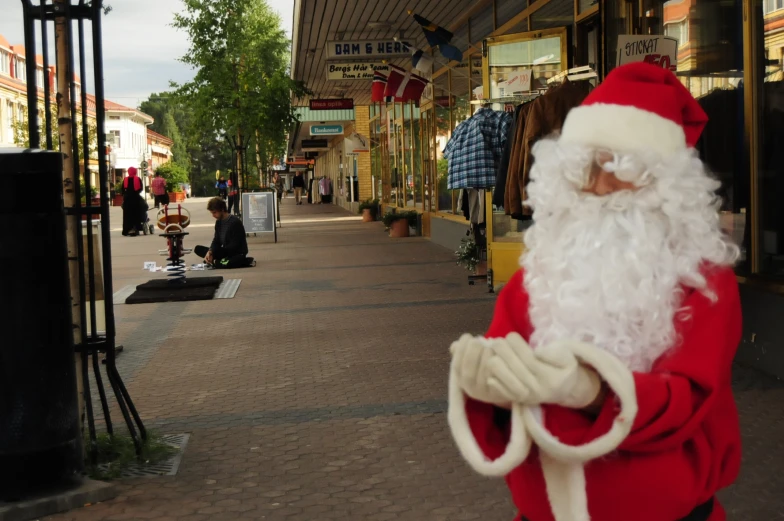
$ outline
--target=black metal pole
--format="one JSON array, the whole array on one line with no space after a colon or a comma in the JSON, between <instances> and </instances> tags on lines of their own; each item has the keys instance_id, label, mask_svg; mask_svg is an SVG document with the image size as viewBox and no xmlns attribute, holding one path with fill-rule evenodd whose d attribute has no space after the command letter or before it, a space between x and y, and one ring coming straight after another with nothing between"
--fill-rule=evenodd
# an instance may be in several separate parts
<instances>
[{"instance_id":1,"label":"black metal pole","mask_svg":"<svg viewBox=\"0 0 784 521\"><path fill-rule=\"evenodd\" d=\"M46 146L47 150L53 150L52 122L51 113L51 91L49 79L48 39L47 29L46 6L45 0L40 3L40 18L42 47L43 67L43 78L45 121L45 130Z\"/></svg>"},{"instance_id":2,"label":"black metal pole","mask_svg":"<svg viewBox=\"0 0 784 521\"><path fill-rule=\"evenodd\" d=\"M37 82L35 52L35 35L34 20L32 14L33 7L30 0L22 0L23 8L23 17L24 31L27 84L28 114L28 135L30 148L40 148L40 138L38 128Z\"/></svg>"}]
</instances>

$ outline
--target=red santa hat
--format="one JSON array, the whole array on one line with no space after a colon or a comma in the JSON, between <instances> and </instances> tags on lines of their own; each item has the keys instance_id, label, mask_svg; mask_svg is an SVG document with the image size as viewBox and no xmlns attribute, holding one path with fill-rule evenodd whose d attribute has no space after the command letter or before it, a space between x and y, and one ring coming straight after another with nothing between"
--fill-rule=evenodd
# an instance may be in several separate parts
<instances>
[{"instance_id":1,"label":"red santa hat","mask_svg":"<svg viewBox=\"0 0 784 521\"><path fill-rule=\"evenodd\" d=\"M607 77L604 82L591 92L581 105L570 111L563 126L560 141L607 149L621 153L631 153L643 151L654 151L665 157L695 146L708 119L702 108L672 72L666 69L642 62L616 67Z\"/></svg>"}]
</instances>

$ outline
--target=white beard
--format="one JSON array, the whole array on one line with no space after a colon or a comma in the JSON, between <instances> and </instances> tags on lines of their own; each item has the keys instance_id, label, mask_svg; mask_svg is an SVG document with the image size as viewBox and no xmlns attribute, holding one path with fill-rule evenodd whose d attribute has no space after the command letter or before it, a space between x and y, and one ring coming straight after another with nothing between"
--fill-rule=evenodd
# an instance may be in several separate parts
<instances>
[{"instance_id":1,"label":"white beard","mask_svg":"<svg viewBox=\"0 0 784 521\"><path fill-rule=\"evenodd\" d=\"M525 272L524 285L530 297L529 314L534 331L530 341L534 347L569 338L591 343L617 356L633 371L648 372L659 357L678 344L675 324L683 299L683 287L694 287L710 295L700 268L705 262L720 265L731 265L737 257L737 248L727 243L720 229L713 193L717 183L706 176L698 160L689 153L680 158L681 163L662 165L662 170L648 169L648 177L655 181L635 192L623 191L602 197L580 193L580 150L566 149L552 139L535 148L536 158L529 187L530 205L534 207L535 224L525 234L526 251L520 260Z\"/></svg>"}]
</instances>

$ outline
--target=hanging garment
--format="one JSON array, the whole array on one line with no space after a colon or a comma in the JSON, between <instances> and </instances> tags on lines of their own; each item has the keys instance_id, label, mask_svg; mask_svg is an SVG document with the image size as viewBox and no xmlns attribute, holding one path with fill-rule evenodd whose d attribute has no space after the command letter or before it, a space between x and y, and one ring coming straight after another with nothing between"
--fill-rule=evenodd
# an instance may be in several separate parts
<instances>
[{"instance_id":1,"label":"hanging garment","mask_svg":"<svg viewBox=\"0 0 784 521\"><path fill-rule=\"evenodd\" d=\"M522 213L522 206L515 206L515 212L511 212L512 202L513 198L509 196L519 190L518 185L518 172L522 171L524 160L524 151L523 138L526 122L534 101L524 103L517 118L514 140L510 154L510 159L507 171L506 182L503 192L503 202L498 206L503 206L506 214L518 219L522 219L524 217Z\"/></svg>"},{"instance_id":2,"label":"hanging garment","mask_svg":"<svg viewBox=\"0 0 784 521\"><path fill-rule=\"evenodd\" d=\"M516 107L507 132L507 136L503 152L496 176L496 181L493 193L493 204L499 207L504 207L504 197L506 189L507 176L513 147L515 142L515 138L517 127L524 104L521 104Z\"/></svg>"},{"instance_id":3,"label":"hanging garment","mask_svg":"<svg viewBox=\"0 0 784 521\"><path fill-rule=\"evenodd\" d=\"M455 130L452 137L445 147L444 156L449 161L447 189L452 190L462 188L484 188L494 186L496 173L504 150L508 128L512 119L512 114L493 110L489 108L481 108L470 118L459 125Z\"/></svg>"},{"instance_id":4,"label":"hanging garment","mask_svg":"<svg viewBox=\"0 0 784 521\"><path fill-rule=\"evenodd\" d=\"M485 190L468 189L467 192L470 223L475 224L481 224L485 222Z\"/></svg>"},{"instance_id":5,"label":"hanging garment","mask_svg":"<svg viewBox=\"0 0 784 521\"><path fill-rule=\"evenodd\" d=\"M516 183L511 182L507 184L508 193L506 198L505 213L509 215L531 215L531 209L522 207L522 202L526 200L525 188L533 161L532 151L533 147L538 140L561 130L567 115L571 109L581 104L587 95L590 85L586 82L566 82L552 89L542 96L533 101L525 119L525 127L521 138L522 148L522 168L514 172L510 171L509 175Z\"/></svg>"}]
</instances>

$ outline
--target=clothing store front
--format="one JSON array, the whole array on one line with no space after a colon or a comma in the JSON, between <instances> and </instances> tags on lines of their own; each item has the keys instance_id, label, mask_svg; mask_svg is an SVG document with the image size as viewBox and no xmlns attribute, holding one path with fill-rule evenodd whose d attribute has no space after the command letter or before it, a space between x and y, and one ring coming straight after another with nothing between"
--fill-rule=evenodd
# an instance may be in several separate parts
<instances>
[{"instance_id":1,"label":"clothing store front","mask_svg":"<svg viewBox=\"0 0 784 521\"><path fill-rule=\"evenodd\" d=\"M567 113L620 62L647 61L672 69L711 118L697 146L702 161L721 182L721 225L743 248L737 272L744 301L746 336L739 357L784 377L784 350L776 348L784 336L775 317L784 307L784 158L779 140L784 128L784 0L458 0L444 3L420 2L416 12L454 33L450 43L464 53L462 62L449 61L425 43L419 26L411 23L400 2L391 1L357 17L347 12L351 23L337 34L347 40L354 24L357 38L377 37L368 32L377 19L382 37L409 38L433 58L432 71L424 74L430 81L419 101L374 103L354 93L355 103L367 105L368 166L366 172L341 156L339 146L316 159L316 172L333 171L336 199L347 198L347 179L357 171L360 201L378 197L385 211L398 208L413 209L422 214L423 234L454 252L469 235L484 253L476 275L487 274L492 287L506 282L516 270L531 217L522 203L531 162L531 147L540 138L559 131ZM387 57L387 61L412 70L411 57ZM490 129L492 135L480 144L478 137Z\"/></svg>"}]
</instances>

